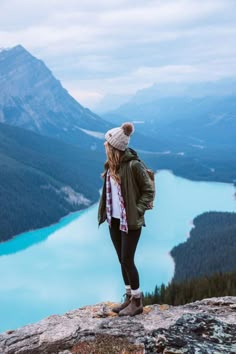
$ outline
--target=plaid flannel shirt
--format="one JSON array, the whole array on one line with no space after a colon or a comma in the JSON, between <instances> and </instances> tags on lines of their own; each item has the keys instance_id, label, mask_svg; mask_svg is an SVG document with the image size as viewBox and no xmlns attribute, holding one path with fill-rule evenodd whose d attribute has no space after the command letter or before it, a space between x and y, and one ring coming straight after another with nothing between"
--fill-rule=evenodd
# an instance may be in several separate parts
<instances>
[{"instance_id":1,"label":"plaid flannel shirt","mask_svg":"<svg viewBox=\"0 0 236 354\"><path fill-rule=\"evenodd\" d=\"M106 215L108 224L111 226L112 210L112 200L111 183L110 179L111 177L108 169L106 179ZM120 184L117 185L119 201L121 214L120 217L120 230L124 232L128 233L128 226L126 212L124 202L124 200L122 196Z\"/></svg>"}]
</instances>

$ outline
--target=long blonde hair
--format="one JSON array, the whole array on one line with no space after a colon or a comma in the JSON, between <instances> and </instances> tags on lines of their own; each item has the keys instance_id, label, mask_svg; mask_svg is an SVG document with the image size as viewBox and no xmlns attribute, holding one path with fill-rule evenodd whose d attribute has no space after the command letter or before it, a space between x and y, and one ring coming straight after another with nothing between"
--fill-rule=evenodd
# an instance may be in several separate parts
<instances>
[{"instance_id":1,"label":"long blonde hair","mask_svg":"<svg viewBox=\"0 0 236 354\"><path fill-rule=\"evenodd\" d=\"M108 169L109 169L110 174L116 182L120 184L121 182L120 175L119 177L119 172L120 164L124 154L124 151L119 150L115 148L110 144L107 141L107 159L104 165L104 172L102 173L102 177L104 178L106 174Z\"/></svg>"}]
</instances>

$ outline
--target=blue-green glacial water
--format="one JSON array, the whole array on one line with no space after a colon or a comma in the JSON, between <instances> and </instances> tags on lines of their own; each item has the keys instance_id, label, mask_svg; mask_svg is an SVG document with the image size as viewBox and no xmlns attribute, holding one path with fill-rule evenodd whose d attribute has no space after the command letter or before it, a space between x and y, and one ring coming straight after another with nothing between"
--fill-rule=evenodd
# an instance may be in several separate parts
<instances>
[{"instance_id":1,"label":"blue-green glacial water","mask_svg":"<svg viewBox=\"0 0 236 354\"><path fill-rule=\"evenodd\" d=\"M103 223L98 230L97 221L97 204L85 210L71 214L52 226L24 233L5 243L0 244L0 331L16 328L39 320L52 314L60 314L79 307L104 301L120 301L124 289L119 264L109 236L107 223ZM174 272L174 263L169 253L172 247L186 240L192 227L192 221L194 217L206 211L236 211L235 190L233 185L224 183L191 181L177 176L166 170L162 170L156 174L157 196L154 210L146 212L146 225L143 229L136 253L136 262L140 275L141 287L143 291L153 291L156 284L167 283L171 280Z\"/></svg>"}]
</instances>

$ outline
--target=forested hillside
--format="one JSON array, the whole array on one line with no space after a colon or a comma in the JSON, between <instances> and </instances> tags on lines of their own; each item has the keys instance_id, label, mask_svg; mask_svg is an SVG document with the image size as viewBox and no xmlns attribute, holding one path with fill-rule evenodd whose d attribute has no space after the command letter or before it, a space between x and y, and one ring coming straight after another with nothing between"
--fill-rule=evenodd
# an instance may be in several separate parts
<instances>
[{"instance_id":1,"label":"forested hillside","mask_svg":"<svg viewBox=\"0 0 236 354\"><path fill-rule=\"evenodd\" d=\"M66 215L70 212L84 208L90 205L99 198L99 189L101 186L100 174L105 156L101 153L89 150L85 151L74 146L61 142L58 140L42 136L32 132L0 123L0 241L6 240L17 234L27 230L42 227L58 221L61 217Z\"/></svg>"},{"instance_id":2,"label":"forested hillside","mask_svg":"<svg viewBox=\"0 0 236 354\"><path fill-rule=\"evenodd\" d=\"M174 174L189 179L199 181L211 181L233 183L236 185L236 148L234 152L229 153L225 148L217 148L215 149L210 149L206 152L171 153L159 153L154 154L141 152L140 155L153 169L168 169L172 170Z\"/></svg>"},{"instance_id":3,"label":"forested hillside","mask_svg":"<svg viewBox=\"0 0 236 354\"><path fill-rule=\"evenodd\" d=\"M199 278L195 278L185 281L178 282L172 281L166 287L163 283L160 287L156 286L152 293L146 292L144 297L144 301L145 305L154 304L158 303L163 304L180 305L198 300L205 298L223 296L236 296L236 271L235 271L225 273L217 272L209 276L203 276Z\"/></svg>"},{"instance_id":4,"label":"forested hillside","mask_svg":"<svg viewBox=\"0 0 236 354\"><path fill-rule=\"evenodd\" d=\"M176 246L170 252L175 262L175 271L173 279L175 281L183 281L188 280L194 277L200 277L206 275L210 275L217 271L218 272L228 272L236 269L236 213L222 212L207 212L196 217L193 221L195 227L191 230L190 235L187 241Z\"/></svg>"},{"instance_id":5,"label":"forested hillside","mask_svg":"<svg viewBox=\"0 0 236 354\"><path fill-rule=\"evenodd\" d=\"M190 232L190 236L186 242L182 243L175 247L170 252L175 261L175 272L171 281L166 286L165 284L157 285L152 293L146 292L144 298L145 304L164 303L175 305L183 304L208 297L236 295L236 213L222 212L207 212L196 217L193 221L195 226Z\"/></svg>"}]
</instances>

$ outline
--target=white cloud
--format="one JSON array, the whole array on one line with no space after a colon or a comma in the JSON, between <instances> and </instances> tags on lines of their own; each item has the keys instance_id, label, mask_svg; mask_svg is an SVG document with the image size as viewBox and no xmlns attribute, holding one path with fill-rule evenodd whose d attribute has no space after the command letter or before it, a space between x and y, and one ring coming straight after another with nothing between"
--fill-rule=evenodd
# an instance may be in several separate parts
<instances>
[{"instance_id":1,"label":"white cloud","mask_svg":"<svg viewBox=\"0 0 236 354\"><path fill-rule=\"evenodd\" d=\"M79 102L85 107L91 107L91 104L94 108L100 102L103 97L104 96L100 93L87 90L79 90L75 83L68 83L68 85L66 85L68 89L68 92Z\"/></svg>"},{"instance_id":2,"label":"white cloud","mask_svg":"<svg viewBox=\"0 0 236 354\"><path fill-rule=\"evenodd\" d=\"M34 55L42 59L75 97L80 99L88 105L97 103L100 98L108 94L128 94L152 84L157 80L165 81L194 80L199 79L203 80L235 75L235 65L236 51L235 46L236 24L234 14L236 10L236 2L232 0L208 0L204 1L194 0L103 0L99 1L91 0L37 0L33 1L29 0L2 0L0 4L0 47L10 47L20 43Z\"/></svg>"},{"instance_id":3,"label":"white cloud","mask_svg":"<svg viewBox=\"0 0 236 354\"><path fill-rule=\"evenodd\" d=\"M214 81L228 77L236 76L236 61L226 59L224 60L216 59L205 64L193 65L171 65L160 67L142 67L126 75L103 79L79 80L75 83L73 80L64 82L64 86L68 88L70 93L84 105L88 106L92 109L96 109L100 101L103 97L112 93L115 95L127 95L134 94L141 88L147 88L154 84L152 83L176 82L195 82ZM80 87L80 91L76 92L75 86ZM92 87L93 91L88 90Z\"/></svg>"},{"instance_id":4,"label":"white cloud","mask_svg":"<svg viewBox=\"0 0 236 354\"><path fill-rule=\"evenodd\" d=\"M181 1L153 2L147 5L144 1L142 6L135 8L118 10L118 11L105 12L101 17L102 22L104 22L106 26L116 27L122 26L121 29L129 25L133 30L133 26L146 26L162 27L166 28L170 26L180 25L181 26L203 18L210 15L212 16L216 13L224 9L224 5L222 1L205 1L200 3L199 1L179 0Z\"/></svg>"}]
</instances>

